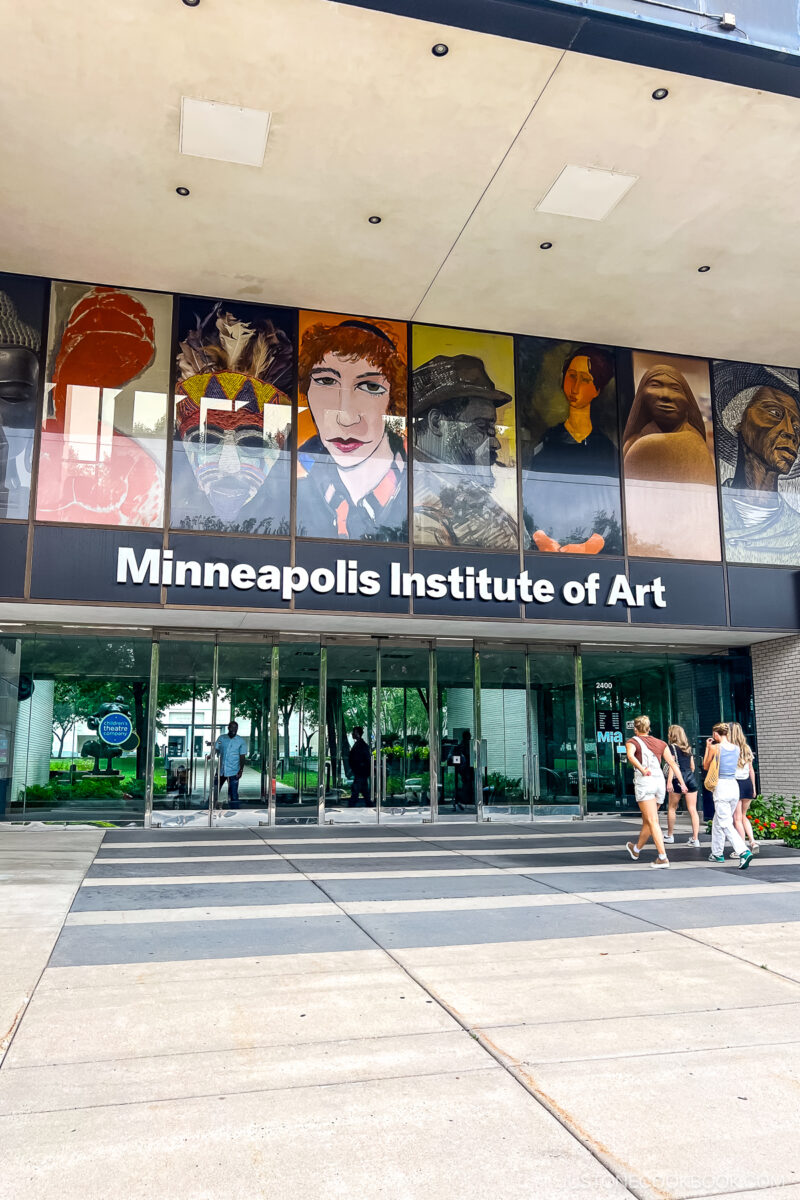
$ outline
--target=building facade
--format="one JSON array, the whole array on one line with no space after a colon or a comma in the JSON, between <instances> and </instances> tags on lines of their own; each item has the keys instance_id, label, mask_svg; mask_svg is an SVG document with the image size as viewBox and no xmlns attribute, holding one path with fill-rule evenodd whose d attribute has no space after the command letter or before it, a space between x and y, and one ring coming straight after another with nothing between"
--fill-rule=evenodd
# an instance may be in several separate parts
<instances>
[{"instance_id":1,"label":"building facade","mask_svg":"<svg viewBox=\"0 0 800 1200\"><path fill-rule=\"evenodd\" d=\"M796 582L800 558L800 389L797 368L687 357L658 351L409 323L369 315L320 312L5 274L0 279L0 448L2 594L0 788L4 818L157 823L196 819L213 805L269 822L489 816L624 810L634 803L623 743L635 715L646 710L660 733L681 724L699 753L714 721L738 719L755 745L765 786L789 786L771 713L782 689L783 635L798 629ZM245 746L238 790L221 776L214 746L234 718ZM352 729L363 728L369 766L352 766Z\"/></svg>"}]
</instances>

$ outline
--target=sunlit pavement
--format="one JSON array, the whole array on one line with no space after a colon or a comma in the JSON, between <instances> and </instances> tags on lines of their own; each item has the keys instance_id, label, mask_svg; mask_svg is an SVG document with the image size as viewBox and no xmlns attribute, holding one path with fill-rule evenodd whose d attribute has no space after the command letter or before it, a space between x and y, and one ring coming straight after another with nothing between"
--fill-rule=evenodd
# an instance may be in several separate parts
<instances>
[{"instance_id":1,"label":"sunlit pavement","mask_svg":"<svg viewBox=\"0 0 800 1200\"><path fill-rule=\"evenodd\" d=\"M708 848L672 847L669 872L630 862L622 847L634 825L624 821L487 824L210 827L206 824L147 830L77 831L0 831L0 1007L8 1050L0 1071L0 1197L75 1198L426 1197L565 1198L586 1196L800 1198L796 1121L800 1080L800 852L765 846L748 872L707 863Z\"/></svg>"}]
</instances>

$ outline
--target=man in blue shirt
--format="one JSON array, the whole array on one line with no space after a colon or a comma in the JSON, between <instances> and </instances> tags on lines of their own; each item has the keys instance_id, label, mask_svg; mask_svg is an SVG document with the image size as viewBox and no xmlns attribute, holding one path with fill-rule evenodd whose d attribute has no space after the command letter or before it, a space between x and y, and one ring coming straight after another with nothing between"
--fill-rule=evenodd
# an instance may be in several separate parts
<instances>
[{"instance_id":1,"label":"man in blue shirt","mask_svg":"<svg viewBox=\"0 0 800 1200\"><path fill-rule=\"evenodd\" d=\"M232 807L238 806L239 800L238 791L240 778L243 772L247 754L247 744L244 738L238 736L238 723L232 720L228 725L227 735L222 735L216 740L215 751L220 755L220 789L227 778L229 799Z\"/></svg>"}]
</instances>

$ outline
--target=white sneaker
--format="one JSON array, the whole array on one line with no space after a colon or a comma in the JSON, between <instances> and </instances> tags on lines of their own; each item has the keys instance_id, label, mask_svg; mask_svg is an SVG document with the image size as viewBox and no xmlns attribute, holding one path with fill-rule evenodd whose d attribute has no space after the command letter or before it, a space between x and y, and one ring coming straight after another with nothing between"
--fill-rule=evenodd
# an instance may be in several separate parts
<instances>
[{"instance_id":1,"label":"white sneaker","mask_svg":"<svg viewBox=\"0 0 800 1200\"><path fill-rule=\"evenodd\" d=\"M695 839L691 838L687 840L686 846L698 848L701 844L699 838Z\"/></svg>"},{"instance_id":2,"label":"white sneaker","mask_svg":"<svg viewBox=\"0 0 800 1200\"><path fill-rule=\"evenodd\" d=\"M730 860L738 860L740 856L738 852L732 851L728 856Z\"/></svg>"},{"instance_id":3,"label":"white sneaker","mask_svg":"<svg viewBox=\"0 0 800 1200\"><path fill-rule=\"evenodd\" d=\"M630 857L633 861L639 861L639 852L636 848L635 843L627 842L625 847Z\"/></svg>"},{"instance_id":4,"label":"white sneaker","mask_svg":"<svg viewBox=\"0 0 800 1200\"><path fill-rule=\"evenodd\" d=\"M665 858L663 859L657 858L650 864L651 868L669 868L670 866L669 860Z\"/></svg>"},{"instance_id":5,"label":"white sneaker","mask_svg":"<svg viewBox=\"0 0 800 1200\"><path fill-rule=\"evenodd\" d=\"M664 835L663 840L665 844L673 844L675 840L674 835L668 835Z\"/></svg>"}]
</instances>

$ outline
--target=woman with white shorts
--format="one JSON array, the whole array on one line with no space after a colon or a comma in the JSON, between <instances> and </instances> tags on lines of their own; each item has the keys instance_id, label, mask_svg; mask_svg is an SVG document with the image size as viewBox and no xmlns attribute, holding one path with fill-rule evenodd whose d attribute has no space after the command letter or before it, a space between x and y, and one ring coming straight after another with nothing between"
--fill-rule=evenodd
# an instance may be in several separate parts
<instances>
[{"instance_id":1,"label":"woman with white shorts","mask_svg":"<svg viewBox=\"0 0 800 1200\"><path fill-rule=\"evenodd\" d=\"M637 843L627 842L626 849L633 860L638 861L640 853L651 837L656 845L657 859L650 865L655 868L669 868L659 821L658 810L665 797L666 791L665 778L660 764L662 759L668 764L683 793L688 791L678 763L666 743L650 734L650 718L644 715L634 719L634 736L626 741L626 753L628 762L634 771L634 794L641 813L642 825Z\"/></svg>"}]
</instances>

